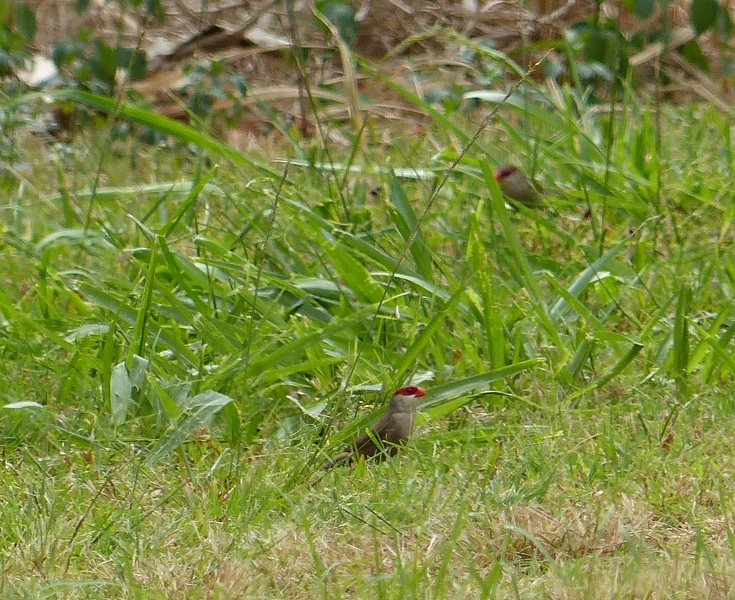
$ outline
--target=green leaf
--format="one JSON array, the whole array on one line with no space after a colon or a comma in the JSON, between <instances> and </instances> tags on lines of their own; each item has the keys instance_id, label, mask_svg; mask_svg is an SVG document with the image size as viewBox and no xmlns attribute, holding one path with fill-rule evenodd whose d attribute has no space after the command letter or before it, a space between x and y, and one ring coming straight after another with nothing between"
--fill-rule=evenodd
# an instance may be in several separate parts
<instances>
[{"instance_id":1,"label":"green leaf","mask_svg":"<svg viewBox=\"0 0 735 600\"><path fill-rule=\"evenodd\" d=\"M684 385L687 381L690 349L689 339L688 318L689 307L691 300L691 292L687 286L682 285L679 294L674 324L673 339L673 367L674 375Z\"/></svg>"},{"instance_id":2,"label":"green leaf","mask_svg":"<svg viewBox=\"0 0 735 600\"><path fill-rule=\"evenodd\" d=\"M573 298L578 298L587 288L593 280L615 255L625 248L628 243L628 237L620 242L599 258L592 264L587 266L575 279L568 289L568 294L562 296L555 304L549 313L550 319L555 323L559 323L563 321L568 311L579 307L579 304L574 307L570 306L570 300Z\"/></svg>"},{"instance_id":3,"label":"green leaf","mask_svg":"<svg viewBox=\"0 0 735 600\"><path fill-rule=\"evenodd\" d=\"M717 0L692 0L690 7L690 19L696 35L700 35L712 27L716 22L718 14L720 8Z\"/></svg>"},{"instance_id":4,"label":"green leaf","mask_svg":"<svg viewBox=\"0 0 735 600\"><path fill-rule=\"evenodd\" d=\"M431 340L434 334L445 322L446 316L454 313L458 302L465 289L461 288L455 292L454 296L445 305L440 311L437 311L431 320L423 329L395 366L396 379L402 379L404 372L415 366L418 357L423 349Z\"/></svg>"},{"instance_id":5,"label":"green leaf","mask_svg":"<svg viewBox=\"0 0 735 600\"><path fill-rule=\"evenodd\" d=\"M125 423L127 417L127 413L133 401L133 397L142 387L149 364L147 360L135 354L132 358L132 365L129 371L125 362L120 363L113 368L110 385L111 389L111 409L113 418L113 422L117 425L121 425Z\"/></svg>"},{"instance_id":6,"label":"green leaf","mask_svg":"<svg viewBox=\"0 0 735 600\"><path fill-rule=\"evenodd\" d=\"M45 408L43 405L33 401L20 401L18 402L10 403L3 406L3 408L12 409L35 408Z\"/></svg>"},{"instance_id":7,"label":"green leaf","mask_svg":"<svg viewBox=\"0 0 735 600\"><path fill-rule=\"evenodd\" d=\"M95 287L81 280L76 287L82 295L92 302L116 315L127 324L132 325L136 322L137 312L130 306L127 298L123 299L114 296L106 291ZM199 367L198 357L167 328L161 327L155 323L149 323L148 328L149 334L157 341L176 353L192 367Z\"/></svg>"},{"instance_id":8,"label":"green leaf","mask_svg":"<svg viewBox=\"0 0 735 600\"><path fill-rule=\"evenodd\" d=\"M75 44L68 40L62 40L56 43L55 43L52 49L52 59L56 67L59 68L71 62L77 55L78 48Z\"/></svg>"},{"instance_id":9,"label":"green leaf","mask_svg":"<svg viewBox=\"0 0 735 600\"><path fill-rule=\"evenodd\" d=\"M131 81L138 81L144 78L148 67L148 60L144 52L131 48L126 48L123 46L118 46L115 50L115 60L118 69L124 69L127 71Z\"/></svg>"},{"instance_id":10,"label":"green leaf","mask_svg":"<svg viewBox=\"0 0 735 600\"><path fill-rule=\"evenodd\" d=\"M374 313L374 306L367 306L347 317L326 326L315 332L295 337L286 343L275 343L268 345L262 344L256 348L252 354L252 359L249 364L244 365L241 357L236 357L226 364L222 365L213 381L219 384L232 378L235 372L247 376L258 376L262 373L269 371L281 364L293 364L297 361L303 361L303 352L310 347L322 344L324 340L358 324L364 324Z\"/></svg>"},{"instance_id":11,"label":"green leaf","mask_svg":"<svg viewBox=\"0 0 735 600\"><path fill-rule=\"evenodd\" d=\"M141 355L145 353L146 337L146 328L151 316L151 306L155 281L155 271L159 254L154 246L150 256L142 301L138 303L135 325L130 345L130 351Z\"/></svg>"},{"instance_id":12,"label":"green leaf","mask_svg":"<svg viewBox=\"0 0 735 600\"><path fill-rule=\"evenodd\" d=\"M598 28L590 29L584 48L584 54L588 60L595 61L608 66L611 62L612 45L611 45L609 32L603 29Z\"/></svg>"},{"instance_id":13,"label":"green leaf","mask_svg":"<svg viewBox=\"0 0 735 600\"><path fill-rule=\"evenodd\" d=\"M183 407L186 411L168 433L154 447L146 462L149 467L178 447L198 429L202 427L209 428L213 417L234 400L230 397L214 391L208 390L185 401ZM232 429L232 423L228 426Z\"/></svg>"},{"instance_id":14,"label":"green leaf","mask_svg":"<svg viewBox=\"0 0 735 600\"><path fill-rule=\"evenodd\" d=\"M719 10L718 13L715 29L718 35L721 40L729 40L733 32L733 21L727 10Z\"/></svg>"},{"instance_id":15,"label":"green leaf","mask_svg":"<svg viewBox=\"0 0 735 600\"><path fill-rule=\"evenodd\" d=\"M3 291L0 287L0 315L9 321L13 322L15 326L28 329L37 332L68 350L72 348L72 344L48 328L44 322L36 320L26 313L15 308L14 304Z\"/></svg>"},{"instance_id":16,"label":"green leaf","mask_svg":"<svg viewBox=\"0 0 735 600\"><path fill-rule=\"evenodd\" d=\"M111 393L111 410L113 418L113 422L119 425L123 424L126 419L127 411L132 400L132 387L125 362L121 362L115 366L112 370L110 385Z\"/></svg>"},{"instance_id":17,"label":"green leaf","mask_svg":"<svg viewBox=\"0 0 735 600\"><path fill-rule=\"evenodd\" d=\"M146 76L148 64L145 52L135 50L128 66L128 73L131 81L140 81Z\"/></svg>"},{"instance_id":18,"label":"green leaf","mask_svg":"<svg viewBox=\"0 0 735 600\"><path fill-rule=\"evenodd\" d=\"M396 210L392 212L393 220L403 239L410 244L410 251L415 261L418 273L429 282L433 282L431 253L420 229L420 224L400 182L391 170L389 174L390 190L390 199Z\"/></svg>"},{"instance_id":19,"label":"green leaf","mask_svg":"<svg viewBox=\"0 0 735 600\"><path fill-rule=\"evenodd\" d=\"M38 242L36 247L39 252L47 248L52 248L76 245L84 247L101 246L105 246L110 245L100 232L76 228L66 228L54 232L44 237Z\"/></svg>"},{"instance_id":20,"label":"green leaf","mask_svg":"<svg viewBox=\"0 0 735 600\"><path fill-rule=\"evenodd\" d=\"M563 119L561 118L551 110L541 107L531 102L520 93L515 93L508 97L506 92L494 90L475 90L465 93L463 97L468 100L472 99L476 99L496 105L502 104L506 108L514 110L525 118L535 121L542 125L547 126L552 129L563 130L567 127ZM491 156L492 152L489 151L486 153Z\"/></svg>"},{"instance_id":21,"label":"green leaf","mask_svg":"<svg viewBox=\"0 0 735 600\"><path fill-rule=\"evenodd\" d=\"M491 358L491 365L496 368L504 366L505 362L505 338L502 314L498 306L493 284L494 264L485 247L483 232L486 226L483 220L484 203L480 201L475 211L470 216L470 227L466 254L468 263L472 268L480 306L483 317L483 327L487 344L488 354ZM475 297L474 292L469 292L471 299Z\"/></svg>"},{"instance_id":22,"label":"green leaf","mask_svg":"<svg viewBox=\"0 0 735 600\"><path fill-rule=\"evenodd\" d=\"M679 49L679 51L684 58L691 64L705 72L709 72L709 64L699 44L696 40L691 40L683 44Z\"/></svg>"},{"instance_id":23,"label":"green leaf","mask_svg":"<svg viewBox=\"0 0 735 600\"><path fill-rule=\"evenodd\" d=\"M631 345L628 350L609 371L588 386L577 391L569 395L566 399L569 403L594 389L600 389L610 381L624 371L627 366L631 363L644 347L642 343L630 339ZM580 348L584 346L586 344L581 344Z\"/></svg>"},{"instance_id":24,"label":"green leaf","mask_svg":"<svg viewBox=\"0 0 735 600\"><path fill-rule=\"evenodd\" d=\"M355 16L355 10L349 5L337 2L327 2L325 3L317 3L316 7L335 27L346 44L351 47L357 38L358 32L358 25Z\"/></svg>"},{"instance_id":25,"label":"green leaf","mask_svg":"<svg viewBox=\"0 0 735 600\"><path fill-rule=\"evenodd\" d=\"M195 182L190 191L188 196L179 206L174 214L160 231L160 235L165 238L174 228L185 215L190 212L198 200L201 193L204 188L217 171L218 166L214 165L209 171L204 174Z\"/></svg>"},{"instance_id":26,"label":"green leaf","mask_svg":"<svg viewBox=\"0 0 735 600\"><path fill-rule=\"evenodd\" d=\"M225 438L227 442L234 446L238 444L242 436L241 430L242 428L242 421L240 413L237 406L233 401L224 406L222 412L222 416L225 427Z\"/></svg>"},{"instance_id":27,"label":"green leaf","mask_svg":"<svg viewBox=\"0 0 735 600\"><path fill-rule=\"evenodd\" d=\"M31 42L34 40L37 30L37 21L34 11L25 3L20 3L16 9L16 19L19 31L26 42Z\"/></svg>"},{"instance_id":28,"label":"green leaf","mask_svg":"<svg viewBox=\"0 0 735 600\"><path fill-rule=\"evenodd\" d=\"M154 378L151 378L149 382L152 392L158 399L167 417L172 420L175 420L179 418L183 412L169 392Z\"/></svg>"},{"instance_id":29,"label":"green leaf","mask_svg":"<svg viewBox=\"0 0 735 600\"><path fill-rule=\"evenodd\" d=\"M692 326L696 329L705 344L712 348L713 352L710 356L711 366L707 370L707 378L709 378L713 370L714 372L720 360L725 364L726 368L718 372L721 376L727 373L735 373L735 362L727 347L735 330L731 326L728 330L719 340L716 336L700 327L695 322L691 322ZM691 373L693 366L691 360L689 370Z\"/></svg>"},{"instance_id":30,"label":"green leaf","mask_svg":"<svg viewBox=\"0 0 735 600\"><path fill-rule=\"evenodd\" d=\"M344 282L345 286L351 290L360 301L376 305L384 295L383 288L377 283L364 265L338 244L327 243L324 248L327 255Z\"/></svg>"},{"instance_id":31,"label":"green leaf","mask_svg":"<svg viewBox=\"0 0 735 600\"><path fill-rule=\"evenodd\" d=\"M115 79L117 65L116 62L115 50L100 40L97 40L96 47L96 52L90 57L89 64L95 76L106 83L113 83Z\"/></svg>"},{"instance_id":32,"label":"green leaf","mask_svg":"<svg viewBox=\"0 0 735 600\"><path fill-rule=\"evenodd\" d=\"M516 363L488 372L438 386L431 389L420 404L420 410L425 410L458 397L467 395L484 389L488 389L490 384L498 380L511 377L525 370L542 365L544 361L533 359ZM472 396L466 396L467 403L472 400Z\"/></svg>"},{"instance_id":33,"label":"green leaf","mask_svg":"<svg viewBox=\"0 0 735 600\"><path fill-rule=\"evenodd\" d=\"M145 0L145 4L146 10L148 14L162 20L165 18L165 13L162 4L160 0Z\"/></svg>"},{"instance_id":34,"label":"green leaf","mask_svg":"<svg viewBox=\"0 0 735 600\"><path fill-rule=\"evenodd\" d=\"M656 0L633 0L633 11L636 16L643 19L650 17L653 12L655 5Z\"/></svg>"}]
</instances>

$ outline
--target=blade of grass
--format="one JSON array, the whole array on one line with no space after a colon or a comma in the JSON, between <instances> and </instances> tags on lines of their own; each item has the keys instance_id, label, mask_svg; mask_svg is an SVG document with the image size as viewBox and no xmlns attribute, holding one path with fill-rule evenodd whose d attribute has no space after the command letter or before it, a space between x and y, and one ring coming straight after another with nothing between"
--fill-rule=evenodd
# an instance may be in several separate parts
<instances>
[{"instance_id":1,"label":"blade of grass","mask_svg":"<svg viewBox=\"0 0 735 600\"><path fill-rule=\"evenodd\" d=\"M410 251L415 261L418 273L428 282L433 283L432 262L431 253L422 232L414 211L399 180L391 170L389 176L389 197L396 210L392 211L393 221L402 237L407 244L410 240Z\"/></svg>"}]
</instances>

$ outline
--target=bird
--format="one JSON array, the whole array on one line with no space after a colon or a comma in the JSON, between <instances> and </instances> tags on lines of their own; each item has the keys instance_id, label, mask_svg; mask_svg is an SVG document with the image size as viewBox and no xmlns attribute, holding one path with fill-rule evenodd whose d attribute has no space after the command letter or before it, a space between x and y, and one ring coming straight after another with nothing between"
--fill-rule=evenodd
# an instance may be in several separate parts
<instances>
[{"instance_id":1,"label":"bird","mask_svg":"<svg viewBox=\"0 0 735 600\"><path fill-rule=\"evenodd\" d=\"M387 408L373 427L358 437L353 443L349 445L339 454L325 462L322 468L326 470L346 462L354 462L361 456L368 458L374 457L378 460L382 460L389 456L395 456L399 447L407 441L412 431L419 398L426 395L425 389L415 386L407 386L397 390L392 397Z\"/></svg>"},{"instance_id":2,"label":"bird","mask_svg":"<svg viewBox=\"0 0 735 600\"><path fill-rule=\"evenodd\" d=\"M516 166L511 164L499 166L494 176L504 194L510 198L519 202L527 206L538 206L541 202L541 197L538 186L533 182Z\"/></svg>"}]
</instances>

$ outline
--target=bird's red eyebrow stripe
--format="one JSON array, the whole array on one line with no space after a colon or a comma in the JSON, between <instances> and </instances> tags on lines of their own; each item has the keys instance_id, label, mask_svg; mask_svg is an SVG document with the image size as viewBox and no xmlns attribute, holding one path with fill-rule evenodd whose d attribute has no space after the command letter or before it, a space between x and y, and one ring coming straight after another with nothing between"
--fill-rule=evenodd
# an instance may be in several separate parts
<instances>
[{"instance_id":1,"label":"bird's red eyebrow stripe","mask_svg":"<svg viewBox=\"0 0 735 600\"><path fill-rule=\"evenodd\" d=\"M499 181L512 174L517 169L512 166L507 166L498 169L495 174L495 179Z\"/></svg>"},{"instance_id":2,"label":"bird's red eyebrow stripe","mask_svg":"<svg viewBox=\"0 0 735 600\"><path fill-rule=\"evenodd\" d=\"M413 395L421 397L425 396L426 392L422 388L415 386L407 386L396 391L394 395Z\"/></svg>"}]
</instances>

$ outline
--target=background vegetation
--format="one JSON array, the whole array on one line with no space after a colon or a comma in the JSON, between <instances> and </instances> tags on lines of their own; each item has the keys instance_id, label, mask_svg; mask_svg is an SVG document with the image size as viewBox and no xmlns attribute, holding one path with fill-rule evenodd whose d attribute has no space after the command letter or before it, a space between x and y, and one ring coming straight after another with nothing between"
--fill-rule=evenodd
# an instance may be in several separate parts
<instances>
[{"instance_id":1,"label":"background vegetation","mask_svg":"<svg viewBox=\"0 0 735 600\"><path fill-rule=\"evenodd\" d=\"M722 106L664 101L671 90L662 69L646 82L627 59L637 51L634 38L618 30L602 61L584 51L600 30L600 18L583 22L548 55L504 52L447 30L434 39L457 54L453 80L396 78L388 68L353 54L345 40L352 13L342 22L315 16L330 32L343 76L336 86L304 77L308 111L294 116L261 102L270 129L245 153L218 134L239 121L248 83L216 61L194 67L187 124L166 117L114 83L117 68L140 60L137 51L65 54L64 85L35 92L21 86L9 62L3 97L0 304L1 594L7 598L494 597L614 598L729 597L735 562L731 437L733 422L733 180L732 117ZM427 388L416 435L402 457L382 464L319 471L322 460L374 419L392 390L410 380ZM492 175L496 166L519 163L545 188L544 207L507 206ZM7 56L20 63L32 35L30 9L19 4L5 31L26 40ZM75 126L52 137L41 125L46 105L74 110ZM402 119L381 119L377 101L363 93L367 82L380 86ZM699 34L730 18L719 4L706 28L694 8L691 22ZM542 83L527 65L561 68ZM328 116L330 108L350 105L350 121ZM110 58L113 72L81 68ZM338 89L342 103L313 93ZM226 100L227 115L213 107Z\"/></svg>"}]
</instances>

